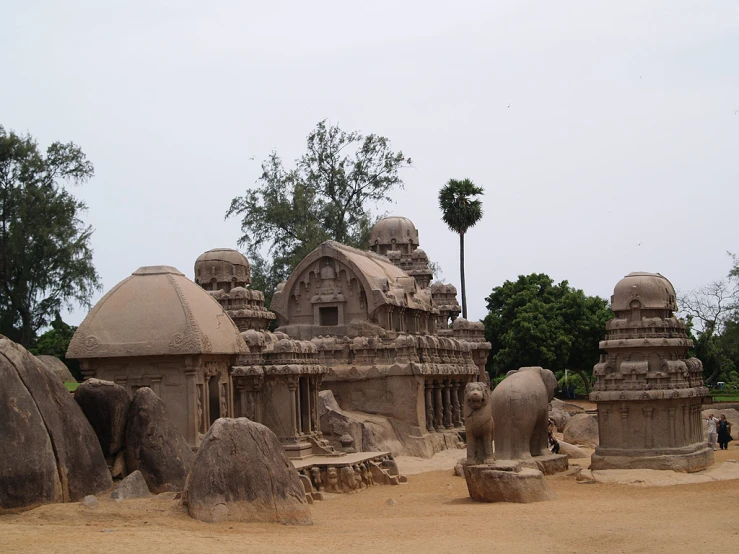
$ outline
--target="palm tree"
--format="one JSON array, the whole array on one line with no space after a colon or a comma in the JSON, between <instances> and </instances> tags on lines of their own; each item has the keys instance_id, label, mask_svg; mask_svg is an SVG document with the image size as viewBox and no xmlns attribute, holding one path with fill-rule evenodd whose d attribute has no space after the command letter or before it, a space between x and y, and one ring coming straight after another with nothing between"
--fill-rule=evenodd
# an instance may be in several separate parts
<instances>
[{"instance_id":1,"label":"palm tree","mask_svg":"<svg viewBox=\"0 0 739 554\"><path fill-rule=\"evenodd\" d=\"M463 317L467 319L467 310L464 265L464 236L467 231L481 220L483 213L481 200L474 198L484 193L483 188L475 185L470 179L457 180L451 178L439 192L439 205L443 214L442 218L451 230L459 234L460 238L460 264L462 307Z\"/></svg>"}]
</instances>

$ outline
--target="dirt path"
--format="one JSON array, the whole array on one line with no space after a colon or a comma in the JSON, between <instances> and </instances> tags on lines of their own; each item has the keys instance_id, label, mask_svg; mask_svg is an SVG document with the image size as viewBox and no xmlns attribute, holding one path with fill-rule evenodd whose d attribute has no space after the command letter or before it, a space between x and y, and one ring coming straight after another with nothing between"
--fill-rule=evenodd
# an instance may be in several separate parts
<instances>
[{"instance_id":1,"label":"dirt path","mask_svg":"<svg viewBox=\"0 0 739 554\"><path fill-rule=\"evenodd\" d=\"M739 480L655 488L602 484L578 484L573 477L560 476L549 478L560 500L526 505L508 504L479 504L469 500L464 479L451 476L451 464L446 470L410 475L408 484L396 487L380 486L352 495L338 495L313 505L314 526L302 527L255 524L208 524L193 520L173 500L157 498L117 503L102 499L98 507L90 510L78 504L47 505L28 512L0 517L0 552L102 552L166 553L249 552L373 552L448 553L499 552L736 552L739 542ZM738 448L722 454L720 460L739 454ZM459 456L447 455L449 465ZM719 527L717 518L729 524Z\"/></svg>"}]
</instances>

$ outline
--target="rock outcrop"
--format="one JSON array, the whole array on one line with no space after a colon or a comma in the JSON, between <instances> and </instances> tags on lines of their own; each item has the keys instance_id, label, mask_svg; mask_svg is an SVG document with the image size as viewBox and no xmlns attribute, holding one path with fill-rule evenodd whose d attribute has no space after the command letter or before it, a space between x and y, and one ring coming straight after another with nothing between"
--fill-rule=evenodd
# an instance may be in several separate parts
<instances>
[{"instance_id":1,"label":"rock outcrop","mask_svg":"<svg viewBox=\"0 0 739 554\"><path fill-rule=\"evenodd\" d=\"M131 402L125 436L125 455L126 467L129 472L140 470L151 492L156 493L172 491L182 491L187 477L195 457L179 430L169 418L164 404L149 387L144 387L137 390Z\"/></svg>"},{"instance_id":2,"label":"rock outcrop","mask_svg":"<svg viewBox=\"0 0 739 554\"><path fill-rule=\"evenodd\" d=\"M586 458L589 456L587 452L581 448L575 445L566 442L562 440L558 442L560 449L559 453L566 455L571 459L581 459Z\"/></svg>"},{"instance_id":3,"label":"rock outcrop","mask_svg":"<svg viewBox=\"0 0 739 554\"><path fill-rule=\"evenodd\" d=\"M55 356L47 355L36 355L36 358L40 361L50 370L63 382L75 382L76 380L71 373L66 365L60 359Z\"/></svg>"},{"instance_id":4,"label":"rock outcrop","mask_svg":"<svg viewBox=\"0 0 739 554\"><path fill-rule=\"evenodd\" d=\"M128 393L123 387L112 382L96 379L87 379L75 392L75 400L89 421L97 436L105 457L113 456L124 448L125 441L125 433L131 399Z\"/></svg>"},{"instance_id":5,"label":"rock outcrop","mask_svg":"<svg viewBox=\"0 0 739 554\"><path fill-rule=\"evenodd\" d=\"M78 501L90 494L96 494L109 488L112 483L101 449L94 432L84 415L58 377L41 362L19 345L0 335L0 442L0 511L33 507L44 503Z\"/></svg>"},{"instance_id":6,"label":"rock outcrop","mask_svg":"<svg viewBox=\"0 0 739 554\"><path fill-rule=\"evenodd\" d=\"M137 470L130 474L119 483L115 490L111 493L110 498L117 501L127 500L137 498L145 498L151 496L145 480L141 472Z\"/></svg>"},{"instance_id":7,"label":"rock outcrop","mask_svg":"<svg viewBox=\"0 0 739 554\"><path fill-rule=\"evenodd\" d=\"M590 414L577 414L568 421L563 433L563 437L566 442L575 445L581 445L593 448L599 445L598 423L597 416Z\"/></svg>"},{"instance_id":8,"label":"rock outcrop","mask_svg":"<svg viewBox=\"0 0 739 554\"><path fill-rule=\"evenodd\" d=\"M182 503L187 505L191 517L209 522L232 521L311 525L312 521L303 486L298 474L287 457L279 440L267 427L244 418L232 419L220 418L214 423L204 437L188 480Z\"/></svg>"}]
</instances>

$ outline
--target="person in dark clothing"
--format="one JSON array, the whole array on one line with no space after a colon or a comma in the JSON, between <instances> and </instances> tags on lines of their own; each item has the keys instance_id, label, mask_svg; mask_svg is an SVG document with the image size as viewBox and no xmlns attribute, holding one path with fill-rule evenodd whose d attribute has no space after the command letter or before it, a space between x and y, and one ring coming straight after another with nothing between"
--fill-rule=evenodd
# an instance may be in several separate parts
<instances>
[{"instance_id":1,"label":"person in dark clothing","mask_svg":"<svg viewBox=\"0 0 739 554\"><path fill-rule=\"evenodd\" d=\"M721 414L720 418L717 425L718 442L720 449L728 449L728 442L733 439L730 434L731 428L731 424L726 418L724 414Z\"/></svg>"},{"instance_id":2,"label":"person in dark clothing","mask_svg":"<svg viewBox=\"0 0 739 554\"><path fill-rule=\"evenodd\" d=\"M576 399L575 388L576 387L572 384L570 384L568 388L568 398L572 399Z\"/></svg>"},{"instance_id":3,"label":"person in dark clothing","mask_svg":"<svg viewBox=\"0 0 739 554\"><path fill-rule=\"evenodd\" d=\"M561 387L561 394L563 399L567 399L568 397L568 393L567 386L564 382Z\"/></svg>"}]
</instances>

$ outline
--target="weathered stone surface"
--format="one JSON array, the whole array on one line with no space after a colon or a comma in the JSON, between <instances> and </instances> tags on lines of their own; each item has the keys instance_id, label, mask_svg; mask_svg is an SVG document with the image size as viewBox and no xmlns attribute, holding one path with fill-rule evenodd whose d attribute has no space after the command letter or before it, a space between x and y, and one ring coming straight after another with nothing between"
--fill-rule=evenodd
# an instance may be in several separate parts
<instances>
[{"instance_id":1,"label":"weathered stone surface","mask_svg":"<svg viewBox=\"0 0 739 554\"><path fill-rule=\"evenodd\" d=\"M606 322L606 335L598 347L605 352L592 370L596 379L589 400L596 402L598 411L598 443L591 461L591 469L620 468L670 469L676 464L690 472L703 470L713 463L713 450L707 451L701 418L701 404L710 393L703 383L703 366L700 360L690 356L689 348L691 344L685 322L674 315L678 310L675 289L668 279L658 273L632 272L616 283L611 301L614 318Z\"/></svg>"},{"instance_id":2,"label":"weathered stone surface","mask_svg":"<svg viewBox=\"0 0 739 554\"><path fill-rule=\"evenodd\" d=\"M0 335L0 483L0 511L28 507L49 502L76 501L109 488L112 483L103 455L93 430L61 381L37 359L20 346Z\"/></svg>"},{"instance_id":3,"label":"weathered stone surface","mask_svg":"<svg viewBox=\"0 0 739 554\"><path fill-rule=\"evenodd\" d=\"M303 486L297 473L284 452L279 440L267 427L244 418L232 419L220 418L213 424L204 438L189 476L183 499L191 517L210 522L229 521L262 522L309 525L312 521Z\"/></svg>"},{"instance_id":4,"label":"weathered stone surface","mask_svg":"<svg viewBox=\"0 0 739 554\"><path fill-rule=\"evenodd\" d=\"M573 404L564 402L556 398L553 398L550 403L549 417L554 421L557 431L562 432L571 417L579 413L583 413L585 409Z\"/></svg>"},{"instance_id":5,"label":"weathered stone surface","mask_svg":"<svg viewBox=\"0 0 739 554\"><path fill-rule=\"evenodd\" d=\"M36 355L36 358L40 361L50 370L63 382L75 382L76 380L71 373L66 365L60 359L55 356L47 355Z\"/></svg>"},{"instance_id":6,"label":"weathered stone surface","mask_svg":"<svg viewBox=\"0 0 739 554\"><path fill-rule=\"evenodd\" d=\"M495 456L497 460L523 460L538 456L546 456L550 454L548 447L548 416L549 402L553 397L557 384L556 378L550 370L539 367L524 367L514 372L510 372L506 377L491 393L494 420L496 428L495 439Z\"/></svg>"},{"instance_id":7,"label":"weathered stone surface","mask_svg":"<svg viewBox=\"0 0 739 554\"><path fill-rule=\"evenodd\" d=\"M84 498L81 502L82 505L86 507L93 508L98 506L99 504L98 498L94 495L88 495L84 497Z\"/></svg>"},{"instance_id":8,"label":"weathered stone surface","mask_svg":"<svg viewBox=\"0 0 739 554\"><path fill-rule=\"evenodd\" d=\"M561 453L533 457L535 468L530 462L523 462L523 466L537 469L545 475L552 475L558 473L567 471L569 467L568 458L565 454Z\"/></svg>"},{"instance_id":9,"label":"weathered stone surface","mask_svg":"<svg viewBox=\"0 0 739 554\"><path fill-rule=\"evenodd\" d=\"M573 459L578 459L587 458L588 456L587 452L577 446L561 440L557 442L559 442L560 450L560 454L564 454L568 456Z\"/></svg>"},{"instance_id":10,"label":"weathered stone surface","mask_svg":"<svg viewBox=\"0 0 739 554\"><path fill-rule=\"evenodd\" d=\"M596 415L590 414L577 414L570 419L564 431L563 437L566 442L575 445L581 445L593 448L599 444L598 427L598 420Z\"/></svg>"},{"instance_id":11,"label":"weathered stone surface","mask_svg":"<svg viewBox=\"0 0 739 554\"><path fill-rule=\"evenodd\" d=\"M89 379L81 384L75 393L74 399L80 407L90 423L97 436L105 456L113 456L124 447L126 425L131 399L128 393L123 387L112 382L96 379Z\"/></svg>"},{"instance_id":12,"label":"weathered stone surface","mask_svg":"<svg viewBox=\"0 0 739 554\"><path fill-rule=\"evenodd\" d=\"M508 467L499 470L500 464L492 464L490 465L466 465L465 470L465 476L470 496L473 500L484 502L504 502L527 503L557 499L557 495L549 485L540 471L528 468Z\"/></svg>"},{"instance_id":13,"label":"weathered stone surface","mask_svg":"<svg viewBox=\"0 0 739 554\"><path fill-rule=\"evenodd\" d=\"M130 474L118 484L115 490L111 493L110 498L118 501L127 500L135 498L145 498L151 496L145 480L141 472L137 470Z\"/></svg>"},{"instance_id":14,"label":"weathered stone surface","mask_svg":"<svg viewBox=\"0 0 739 554\"><path fill-rule=\"evenodd\" d=\"M486 464L494 461L493 448L494 425L492 405L488 386L484 383L473 382L466 385L464 393L464 410L467 447L467 464Z\"/></svg>"},{"instance_id":15,"label":"weathered stone surface","mask_svg":"<svg viewBox=\"0 0 739 554\"><path fill-rule=\"evenodd\" d=\"M195 457L185 440L174 423L169 420L164 404L149 387L144 387L137 390L132 399L125 436L126 467L129 472L140 470L151 492L156 493L183 490L188 473L192 466Z\"/></svg>"}]
</instances>

